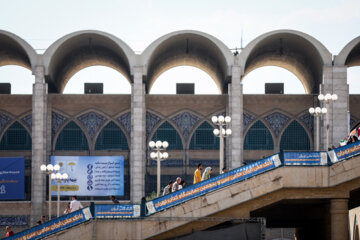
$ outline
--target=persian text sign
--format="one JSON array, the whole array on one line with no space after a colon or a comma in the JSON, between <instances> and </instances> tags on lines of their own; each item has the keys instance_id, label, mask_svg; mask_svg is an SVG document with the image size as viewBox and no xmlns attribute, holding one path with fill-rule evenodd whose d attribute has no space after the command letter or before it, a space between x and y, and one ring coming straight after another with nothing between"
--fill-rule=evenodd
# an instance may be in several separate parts
<instances>
[{"instance_id":1,"label":"persian text sign","mask_svg":"<svg viewBox=\"0 0 360 240\"><path fill-rule=\"evenodd\" d=\"M154 213L173 206L186 201L227 186L240 181L277 167L281 165L281 162L278 154L276 154L251 164L235 169L223 174L219 175L215 177L183 189L155 199L146 203L148 214L152 214Z\"/></svg>"},{"instance_id":2,"label":"persian text sign","mask_svg":"<svg viewBox=\"0 0 360 240\"><path fill-rule=\"evenodd\" d=\"M96 204L95 207L95 217L98 218L133 218L140 217L140 205L130 205L110 204Z\"/></svg>"},{"instance_id":3,"label":"persian text sign","mask_svg":"<svg viewBox=\"0 0 360 240\"><path fill-rule=\"evenodd\" d=\"M89 207L82 209L47 222L41 225L36 226L16 234L5 239L9 240L27 240L40 239L63 230L71 227L78 224L89 220L92 216Z\"/></svg>"},{"instance_id":4,"label":"persian text sign","mask_svg":"<svg viewBox=\"0 0 360 240\"><path fill-rule=\"evenodd\" d=\"M24 171L25 167L24 163L25 161L24 157L13 157L9 158L0 158L0 200L7 200L24 199L25 195L24 182Z\"/></svg>"},{"instance_id":5,"label":"persian text sign","mask_svg":"<svg viewBox=\"0 0 360 240\"><path fill-rule=\"evenodd\" d=\"M60 171L62 173L67 173L70 177L66 180L61 182L60 189L62 196L71 196L75 195L82 196L112 196L110 195L120 196L124 195L124 156L52 156L51 159L52 164L58 164L61 166ZM57 183L53 180L52 193L53 196L57 195Z\"/></svg>"},{"instance_id":6,"label":"persian text sign","mask_svg":"<svg viewBox=\"0 0 360 240\"><path fill-rule=\"evenodd\" d=\"M325 152L284 152L284 165L327 165L327 153Z\"/></svg>"},{"instance_id":7,"label":"persian text sign","mask_svg":"<svg viewBox=\"0 0 360 240\"><path fill-rule=\"evenodd\" d=\"M352 143L342 147L337 148L328 152L331 162L334 163L338 162L343 160L360 154L360 141L358 141L353 143Z\"/></svg>"}]
</instances>

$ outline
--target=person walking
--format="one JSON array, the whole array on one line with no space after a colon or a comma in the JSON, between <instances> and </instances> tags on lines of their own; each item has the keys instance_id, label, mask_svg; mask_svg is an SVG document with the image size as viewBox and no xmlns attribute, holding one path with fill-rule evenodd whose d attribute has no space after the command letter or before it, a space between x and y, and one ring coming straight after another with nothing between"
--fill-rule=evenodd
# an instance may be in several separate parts
<instances>
[{"instance_id":1,"label":"person walking","mask_svg":"<svg viewBox=\"0 0 360 240\"><path fill-rule=\"evenodd\" d=\"M14 235L14 233L11 228L10 226L6 226L6 237L10 237L10 236Z\"/></svg>"},{"instance_id":2,"label":"person walking","mask_svg":"<svg viewBox=\"0 0 360 240\"><path fill-rule=\"evenodd\" d=\"M203 181L209 179L210 177L211 171L212 173L212 168L211 167L207 167L207 169L206 167L203 173L201 181L202 180Z\"/></svg>"},{"instance_id":3,"label":"person walking","mask_svg":"<svg viewBox=\"0 0 360 240\"><path fill-rule=\"evenodd\" d=\"M169 194L170 193L172 189L173 182L174 181L170 180L167 186L164 188L162 196L163 194L163 196Z\"/></svg>"},{"instance_id":4,"label":"person walking","mask_svg":"<svg viewBox=\"0 0 360 240\"><path fill-rule=\"evenodd\" d=\"M78 210L82 208L83 208L82 204L78 201L76 196L73 196L70 205L71 212L77 211Z\"/></svg>"},{"instance_id":5,"label":"person walking","mask_svg":"<svg viewBox=\"0 0 360 240\"><path fill-rule=\"evenodd\" d=\"M194 177L193 184L195 184L201 182L201 175L202 165L203 164L199 163L197 168L194 173Z\"/></svg>"},{"instance_id":6,"label":"person walking","mask_svg":"<svg viewBox=\"0 0 360 240\"><path fill-rule=\"evenodd\" d=\"M174 192L178 190L179 190L179 185L181 182L181 178L179 177L178 176L175 182L172 187L172 192Z\"/></svg>"},{"instance_id":7,"label":"person walking","mask_svg":"<svg viewBox=\"0 0 360 240\"><path fill-rule=\"evenodd\" d=\"M119 200L114 197L116 196L111 196L110 198L113 203L115 204L119 204Z\"/></svg>"},{"instance_id":8,"label":"person walking","mask_svg":"<svg viewBox=\"0 0 360 240\"><path fill-rule=\"evenodd\" d=\"M66 209L64 210L64 214L68 214L71 213L71 209L70 204L72 203L68 202Z\"/></svg>"}]
</instances>

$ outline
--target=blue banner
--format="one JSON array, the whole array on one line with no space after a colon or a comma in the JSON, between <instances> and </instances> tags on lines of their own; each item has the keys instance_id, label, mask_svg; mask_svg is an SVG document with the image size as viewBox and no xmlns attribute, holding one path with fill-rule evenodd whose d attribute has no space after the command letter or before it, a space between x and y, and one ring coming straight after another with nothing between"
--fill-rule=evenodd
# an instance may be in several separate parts
<instances>
[{"instance_id":1,"label":"blue banner","mask_svg":"<svg viewBox=\"0 0 360 240\"><path fill-rule=\"evenodd\" d=\"M140 217L140 205L130 205L110 204L96 204L95 207L95 218L135 218Z\"/></svg>"},{"instance_id":2,"label":"blue banner","mask_svg":"<svg viewBox=\"0 0 360 240\"><path fill-rule=\"evenodd\" d=\"M49 221L21 232L7 238L7 240L31 240L40 239L50 235L61 231L67 229L76 225L87 221L92 218L92 215L89 207L82 209L63 216Z\"/></svg>"},{"instance_id":3,"label":"blue banner","mask_svg":"<svg viewBox=\"0 0 360 240\"><path fill-rule=\"evenodd\" d=\"M360 154L360 141L359 141L352 143L342 147L337 148L328 152L331 162L334 163L344 160L348 158L353 157Z\"/></svg>"},{"instance_id":4,"label":"blue banner","mask_svg":"<svg viewBox=\"0 0 360 240\"><path fill-rule=\"evenodd\" d=\"M61 196L71 196L75 195L80 196L124 196L124 156L52 156L51 159L52 164L60 164L60 173L67 173L70 177L66 180L61 182L60 188ZM52 181L52 195L57 196L57 182Z\"/></svg>"},{"instance_id":5,"label":"blue banner","mask_svg":"<svg viewBox=\"0 0 360 240\"><path fill-rule=\"evenodd\" d=\"M230 171L194 185L155 199L146 203L147 210L149 215L165 209L176 205L186 201L227 186L232 184L254 176L266 171L273 169L280 166L281 162L278 154L277 154L258 161Z\"/></svg>"},{"instance_id":6,"label":"blue banner","mask_svg":"<svg viewBox=\"0 0 360 240\"><path fill-rule=\"evenodd\" d=\"M327 157L327 153L325 152L284 152L283 157L284 155L284 165L326 165L328 164Z\"/></svg>"},{"instance_id":7,"label":"blue banner","mask_svg":"<svg viewBox=\"0 0 360 240\"><path fill-rule=\"evenodd\" d=\"M25 197L24 179L25 161L24 157L13 157L11 158L0 158L0 200L11 200L24 199Z\"/></svg>"}]
</instances>

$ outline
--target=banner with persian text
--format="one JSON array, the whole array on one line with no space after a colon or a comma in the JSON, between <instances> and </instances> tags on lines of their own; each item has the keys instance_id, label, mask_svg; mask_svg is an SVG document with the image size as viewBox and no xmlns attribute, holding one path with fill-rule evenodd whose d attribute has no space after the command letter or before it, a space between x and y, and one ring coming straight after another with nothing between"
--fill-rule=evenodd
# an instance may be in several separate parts
<instances>
[{"instance_id":1,"label":"banner with persian text","mask_svg":"<svg viewBox=\"0 0 360 240\"><path fill-rule=\"evenodd\" d=\"M25 161L24 157L10 157L6 158L0 158L0 200L20 200L25 198L25 190L24 186L25 174L24 176L25 168Z\"/></svg>"},{"instance_id":2,"label":"banner with persian text","mask_svg":"<svg viewBox=\"0 0 360 240\"><path fill-rule=\"evenodd\" d=\"M74 226L81 223L85 222L92 218L92 215L89 207L82 209L63 216L49 221L21 232L7 238L7 240L30 240L41 239L52 234L56 233Z\"/></svg>"},{"instance_id":3,"label":"banner with persian text","mask_svg":"<svg viewBox=\"0 0 360 240\"><path fill-rule=\"evenodd\" d=\"M135 218L140 217L140 205L130 205L110 204L96 204L95 207L95 218Z\"/></svg>"},{"instance_id":4,"label":"banner with persian text","mask_svg":"<svg viewBox=\"0 0 360 240\"><path fill-rule=\"evenodd\" d=\"M71 196L75 195L80 196L124 196L124 156L52 156L51 159L52 164L60 164L60 173L66 173L70 176L68 179L61 182L60 187L61 196ZM57 183L52 181L52 194L54 197L57 193Z\"/></svg>"},{"instance_id":5,"label":"banner with persian text","mask_svg":"<svg viewBox=\"0 0 360 240\"><path fill-rule=\"evenodd\" d=\"M227 186L232 184L254 176L266 171L276 168L282 165L278 154L263 159L245 166L238 168L201 182L191 186L155 199L146 203L146 207L148 211L148 215L152 214L165 209L176 205L186 201Z\"/></svg>"},{"instance_id":6,"label":"banner with persian text","mask_svg":"<svg viewBox=\"0 0 360 240\"><path fill-rule=\"evenodd\" d=\"M360 141L356 141L356 142L334 149L328 152L331 162L331 163L335 163L349 158L358 155L360 155Z\"/></svg>"},{"instance_id":7,"label":"banner with persian text","mask_svg":"<svg viewBox=\"0 0 360 240\"><path fill-rule=\"evenodd\" d=\"M327 156L327 152L285 152L283 153L284 161L284 165L305 165L309 166L314 165L327 165L328 163Z\"/></svg>"}]
</instances>

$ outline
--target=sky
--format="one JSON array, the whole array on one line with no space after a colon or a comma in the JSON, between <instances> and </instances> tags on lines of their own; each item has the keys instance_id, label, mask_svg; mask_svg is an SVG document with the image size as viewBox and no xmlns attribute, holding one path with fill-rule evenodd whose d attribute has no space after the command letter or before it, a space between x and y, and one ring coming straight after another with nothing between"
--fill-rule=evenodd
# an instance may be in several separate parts
<instances>
[{"instance_id":1,"label":"sky","mask_svg":"<svg viewBox=\"0 0 360 240\"><path fill-rule=\"evenodd\" d=\"M345 45L360 34L360 0L291 0L256 0L252 1L232 0L217 1L213 0L185 0L179 1L157 0L132 1L112 0L97 1L93 0L46 0L0 0L0 29L14 33L25 40L41 53L59 38L74 31L90 29L104 31L114 35L126 42L136 53L140 53L149 45L158 38L170 32L187 29L203 31L214 36L222 41L230 48L240 47L240 40L242 35L244 46L257 37L269 31L280 29L291 29L304 32L318 39L332 54L337 55ZM162 74L155 83L151 93L173 93L176 82L197 82L195 86L195 93L202 94L209 93L214 94L219 94L215 84L211 84L211 78L201 70L188 67L176 67ZM104 82L104 90L107 94L116 89L115 93L129 93L130 89L128 81L116 71L103 67L91 67L80 71L74 75L65 88L65 92L72 93L83 93L83 82ZM254 70L244 78L244 93L260 93L264 91L259 85L268 82L285 82L285 93L303 93L304 89L298 79L288 71L274 67L265 67ZM33 77L30 71L19 67L7 66L0 68L0 82L12 82L13 93L31 93ZM348 75L351 93L360 93L360 67L349 68ZM206 87L205 93L201 91Z\"/></svg>"}]
</instances>

